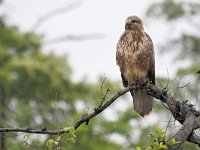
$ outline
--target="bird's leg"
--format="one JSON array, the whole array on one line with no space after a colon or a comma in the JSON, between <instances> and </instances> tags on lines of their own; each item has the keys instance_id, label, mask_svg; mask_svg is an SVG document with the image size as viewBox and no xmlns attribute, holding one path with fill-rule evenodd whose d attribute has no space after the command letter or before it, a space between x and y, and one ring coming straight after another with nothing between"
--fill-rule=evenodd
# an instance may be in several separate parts
<instances>
[{"instance_id":1,"label":"bird's leg","mask_svg":"<svg viewBox=\"0 0 200 150\"><path fill-rule=\"evenodd\" d=\"M148 79L142 79L144 80L139 80L136 82L140 89L144 89L142 88L148 83Z\"/></svg>"},{"instance_id":2,"label":"bird's leg","mask_svg":"<svg viewBox=\"0 0 200 150\"><path fill-rule=\"evenodd\" d=\"M142 80L137 80L135 83L135 85L139 87L140 89L142 85Z\"/></svg>"}]
</instances>

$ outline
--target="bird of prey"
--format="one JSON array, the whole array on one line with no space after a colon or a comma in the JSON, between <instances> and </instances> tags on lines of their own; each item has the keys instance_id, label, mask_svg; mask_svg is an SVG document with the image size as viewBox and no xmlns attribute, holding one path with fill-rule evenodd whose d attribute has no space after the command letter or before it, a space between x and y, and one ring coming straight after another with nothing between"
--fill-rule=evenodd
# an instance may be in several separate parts
<instances>
[{"instance_id":1,"label":"bird of prey","mask_svg":"<svg viewBox=\"0 0 200 150\"><path fill-rule=\"evenodd\" d=\"M116 57L116 62L120 69L123 86L126 87L136 84L139 82L147 81L147 80L153 84L155 84L155 67L154 48L153 43L150 37L144 30L143 24L141 19L137 16L131 16L126 19L125 26L125 30L123 34L121 36L117 44ZM141 89L130 91L133 98L133 102L135 111L141 115L142 117L149 114L151 112L152 108L152 98L151 96L147 94L146 90L141 88Z\"/></svg>"}]
</instances>

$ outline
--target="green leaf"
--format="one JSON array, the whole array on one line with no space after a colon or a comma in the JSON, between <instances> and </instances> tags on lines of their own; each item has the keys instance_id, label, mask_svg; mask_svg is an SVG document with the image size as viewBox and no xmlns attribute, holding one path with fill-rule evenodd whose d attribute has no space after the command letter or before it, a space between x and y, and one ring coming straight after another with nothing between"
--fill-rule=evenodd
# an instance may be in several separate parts
<instances>
[{"instance_id":1,"label":"green leaf","mask_svg":"<svg viewBox=\"0 0 200 150\"><path fill-rule=\"evenodd\" d=\"M71 133L75 133L75 128L72 126L68 127L63 128L64 131Z\"/></svg>"},{"instance_id":2,"label":"green leaf","mask_svg":"<svg viewBox=\"0 0 200 150\"><path fill-rule=\"evenodd\" d=\"M53 145L55 141L53 140L55 139L50 139L46 142L46 147L47 145L48 149L53 150Z\"/></svg>"},{"instance_id":3,"label":"green leaf","mask_svg":"<svg viewBox=\"0 0 200 150\"><path fill-rule=\"evenodd\" d=\"M140 147L136 147L136 150L142 150L142 148Z\"/></svg>"},{"instance_id":4,"label":"green leaf","mask_svg":"<svg viewBox=\"0 0 200 150\"><path fill-rule=\"evenodd\" d=\"M30 139L30 134L25 134L23 137L25 141Z\"/></svg>"},{"instance_id":5,"label":"green leaf","mask_svg":"<svg viewBox=\"0 0 200 150\"><path fill-rule=\"evenodd\" d=\"M58 142L61 140L61 136L59 136L56 138L56 142L57 140Z\"/></svg>"},{"instance_id":6,"label":"green leaf","mask_svg":"<svg viewBox=\"0 0 200 150\"><path fill-rule=\"evenodd\" d=\"M58 141L54 141L54 144L57 145L60 143Z\"/></svg>"},{"instance_id":7,"label":"green leaf","mask_svg":"<svg viewBox=\"0 0 200 150\"><path fill-rule=\"evenodd\" d=\"M167 149L167 146L162 143L164 142L160 142L160 149Z\"/></svg>"},{"instance_id":8,"label":"green leaf","mask_svg":"<svg viewBox=\"0 0 200 150\"><path fill-rule=\"evenodd\" d=\"M76 138L76 135L73 133L69 134L74 138Z\"/></svg>"},{"instance_id":9,"label":"green leaf","mask_svg":"<svg viewBox=\"0 0 200 150\"><path fill-rule=\"evenodd\" d=\"M74 138L70 138L66 140L70 141L68 142L75 143L75 139Z\"/></svg>"},{"instance_id":10,"label":"green leaf","mask_svg":"<svg viewBox=\"0 0 200 150\"><path fill-rule=\"evenodd\" d=\"M158 137L162 137L164 132L163 131L161 128L156 128L157 134L158 132Z\"/></svg>"},{"instance_id":11,"label":"green leaf","mask_svg":"<svg viewBox=\"0 0 200 150\"><path fill-rule=\"evenodd\" d=\"M75 133L75 129L72 125L70 128L69 126L69 132L70 134L74 134Z\"/></svg>"},{"instance_id":12,"label":"green leaf","mask_svg":"<svg viewBox=\"0 0 200 150\"><path fill-rule=\"evenodd\" d=\"M173 138L170 142L171 145L174 145L180 143L180 142L175 140L175 138Z\"/></svg>"}]
</instances>

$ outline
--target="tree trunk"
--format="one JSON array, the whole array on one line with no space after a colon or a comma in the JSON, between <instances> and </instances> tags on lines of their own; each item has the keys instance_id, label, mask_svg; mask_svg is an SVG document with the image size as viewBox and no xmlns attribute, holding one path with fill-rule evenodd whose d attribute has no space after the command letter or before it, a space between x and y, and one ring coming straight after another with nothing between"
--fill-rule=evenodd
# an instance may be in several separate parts
<instances>
[{"instance_id":1,"label":"tree trunk","mask_svg":"<svg viewBox=\"0 0 200 150\"><path fill-rule=\"evenodd\" d=\"M6 104L5 97L6 99L5 93L5 89L1 80L0 81L0 127L4 127L4 122L6 118L5 110ZM5 137L5 133L0 133L0 150L6 150L5 141L6 140Z\"/></svg>"}]
</instances>

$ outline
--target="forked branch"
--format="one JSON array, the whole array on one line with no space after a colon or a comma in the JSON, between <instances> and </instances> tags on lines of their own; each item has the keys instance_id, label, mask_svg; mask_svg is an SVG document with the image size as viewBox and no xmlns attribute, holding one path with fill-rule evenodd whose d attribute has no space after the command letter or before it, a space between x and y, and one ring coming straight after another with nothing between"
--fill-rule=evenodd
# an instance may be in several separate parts
<instances>
[{"instance_id":1,"label":"forked branch","mask_svg":"<svg viewBox=\"0 0 200 150\"><path fill-rule=\"evenodd\" d=\"M146 88L148 94L166 104L170 112L177 121L179 121L182 126L175 136L175 140L180 141L172 147L171 150L174 149L181 149L182 144L186 141L199 145L200 145L200 138L199 136L195 134L194 130L200 127L196 120L197 117L200 116L200 112L198 111L191 105L186 102L180 102L176 100L166 91L157 87L154 85L150 83L142 83L144 84L135 85L125 88L117 92L114 96L107 100L104 100L104 103L103 103L96 108L95 108L93 113L89 114L85 114L85 115L73 124L74 128L77 129L80 125L84 123L88 124L91 119L95 117L103 111L108 107L121 96L130 91L131 90L136 90L140 88ZM36 129L28 128L24 129L18 128L0 128L0 132L23 132L28 133L43 134L58 135L66 133L66 129L51 130L44 128L46 129Z\"/></svg>"}]
</instances>

